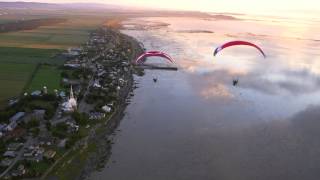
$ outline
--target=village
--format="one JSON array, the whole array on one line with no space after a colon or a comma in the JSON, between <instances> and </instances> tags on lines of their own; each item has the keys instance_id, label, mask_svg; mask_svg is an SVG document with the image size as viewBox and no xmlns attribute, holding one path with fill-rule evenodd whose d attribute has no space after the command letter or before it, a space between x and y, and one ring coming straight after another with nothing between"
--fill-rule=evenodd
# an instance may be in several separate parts
<instances>
[{"instance_id":1,"label":"village","mask_svg":"<svg viewBox=\"0 0 320 180\"><path fill-rule=\"evenodd\" d=\"M67 150L76 146L78 142L89 134L93 127L104 123L119 106L119 98L127 95L127 87L132 85L132 70L130 61L135 55L135 50L130 43L128 39L117 35L118 32L104 27L90 33L90 38L87 43L78 48L69 48L63 55L68 59L62 67L61 82L65 88L64 90L48 89L45 85L43 88L30 93L24 93L18 98L10 101L5 113L14 115L8 117L8 122L0 124L0 134L1 138L0 151L0 179L32 178L42 176Z\"/></svg>"}]
</instances>

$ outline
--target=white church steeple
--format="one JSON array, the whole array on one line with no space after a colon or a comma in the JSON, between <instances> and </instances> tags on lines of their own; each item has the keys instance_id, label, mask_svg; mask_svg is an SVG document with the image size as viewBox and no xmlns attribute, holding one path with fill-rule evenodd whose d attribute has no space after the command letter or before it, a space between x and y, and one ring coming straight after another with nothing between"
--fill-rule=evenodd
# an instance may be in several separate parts
<instances>
[{"instance_id":1,"label":"white church steeple","mask_svg":"<svg viewBox=\"0 0 320 180\"><path fill-rule=\"evenodd\" d=\"M71 84L70 91L70 99L74 99L74 97L72 85Z\"/></svg>"},{"instance_id":2,"label":"white church steeple","mask_svg":"<svg viewBox=\"0 0 320 180\"><path fill-rule=\"evenodd\" d=\"M64 103L63 104L63 111L68 112L72 112L76 110L77 108L77 101L75 97L74 96L73 89L71 85L70 90L70 95L69 100Z\"/></svg>"}]
</instances>

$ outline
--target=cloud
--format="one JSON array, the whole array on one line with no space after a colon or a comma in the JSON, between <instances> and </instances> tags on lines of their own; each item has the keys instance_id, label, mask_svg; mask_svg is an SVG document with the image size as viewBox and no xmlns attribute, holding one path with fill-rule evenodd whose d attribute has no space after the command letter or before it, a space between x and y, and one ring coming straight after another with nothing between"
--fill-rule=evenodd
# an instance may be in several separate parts
<instances>
[{"instance_id":1,"label":"cloud","mask_svg":"<svg viewBox=\"0 0 320 180\"><path fill-rule=\"evenodd\" d=\"M219 98L230 99L234 97L233 95L225 85L219 84L214 84L209 86L205 88L203 88L200 92L201 96L206 99L217 98Z\"/></svg>"},{"instance_id":2,"label":"cloud","mask_svg":"<svg viewBox=\"0 0 320 180\"><path fill-rule=\"evenodd\" d=\"M232 79L239 79L239 83L238 88L257 91L258 92L271 95L276 94L282 94L282 93L294 95L300 95L314 93L319 91L320 87L320 76L311 72L307 70L282 70L279 72L267 72L261 71L247 72L235 71L223 69L217 70L213 69L206 71L202 72L191 65L187 70L187 72L193 74L190 77L190 81L193 85L192 86L200 93L202 97L208 99L211 97L218 97L231 98L233 97L232 93L228 90L228 87L232 86ZM269 75L274 73L275 77Z\"/></svg>"}]
</instances>

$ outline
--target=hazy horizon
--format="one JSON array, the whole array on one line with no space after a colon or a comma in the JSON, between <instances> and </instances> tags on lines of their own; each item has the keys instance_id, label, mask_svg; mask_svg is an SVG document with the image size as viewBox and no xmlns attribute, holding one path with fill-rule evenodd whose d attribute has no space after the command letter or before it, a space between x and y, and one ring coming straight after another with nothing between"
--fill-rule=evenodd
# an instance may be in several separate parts
<instances>
[{"instance_id":1,"label":"hazy horizon","mask_svg":"<svg viewBox=\"0 0 320 180\"><path fill-rule=\"evenodd\" d=\"M198 11L207 12L222 12L239 13L252 14L271 15L308 17L319 16L320 14L320 10L318 10L320 6L320 2L316 0L312 0L300 1L296 0L290 1L287 0L283 1L271 0L267 1L263 1L243 0L235 2L231 0L220 1L204 0L199 0L196 2L192 1L172 0L164 0L160 2L155 0L111 0L107 1L101 0L93 0L89 2L84 0L35 0L27 1L8 0L4 1L0 1L1 2L30 2L53 3L97 3L110 4L135 7L146 8L162 9L175 10Z\"/></svg>"}]
</instances>

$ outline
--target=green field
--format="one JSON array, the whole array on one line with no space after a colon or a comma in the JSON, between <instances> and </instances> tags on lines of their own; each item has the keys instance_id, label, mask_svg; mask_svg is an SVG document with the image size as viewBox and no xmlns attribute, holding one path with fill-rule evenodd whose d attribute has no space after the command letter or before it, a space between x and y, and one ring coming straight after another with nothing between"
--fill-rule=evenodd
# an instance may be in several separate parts
<instances>
[{"instance_id":1,"label":"green field","mask_svg":"<svg viewBox=\"0 0 320 180\"><path fill-rule=\"evenodd\" d=\"M34 64L13 64L1 63L0 66L0 103L3 104L8 98L13 97L19 95L28 81L36 67L36 65Z\"/></svg>"},{"instance_id":2,"label":"green field","mask_svg":"<svg viewBox=\"0 0 320 180\"><path fill-rule=\"evenodd\" d=\"M27 48L7 47L0 47L0 63L27 63L31 64L44 63L56 64L60 64L62 63L58 61L60 60L54 58L55 55L60 52L60 50L52 49L41 49Z\"/></svg>"},{"instance_id":3,"label":"green field","mask_svg":"<svg viewBox=\"0 0 320 180\"><path fill-rule=\"evenodd\" d=\"M28 88L28 91L31 92L35 90L42 90L45 85L48 89L48 93L53 93L55 88L56 89L58 90L61 89L60 82L61 78L61 74L62 70L58 69L56 66L52 66L42 65L37 71Z\"/></svg>"},{"instance_id":4,"label":"green field","mask_svg":"<svg viewBox=\"0 0 320 180\"><path fill-rule=\"evenodd\" d=\"M36 29L30 30L6 33L0 33L0 88L0 106L2 106L7 99L17 96L22 92L23 88L30 92L34 90L42 90L43 86L47 86L49 94L55 89L60 89L61 71L56 67L59 65L63 64L64 60L55 58L56 54L70 47L77 47L84 43L88 40L90 31L95 29L104 23L106 17L90 15L66 15L60 14L58 18L64 18L68 20L64 23L57 24L50 26L43 26ZM22 18L29 19L50 17L50 15L30 15L26 17L18 16L7 19L0 17L0 23L17 20ZM45 63L57 65L57 66L47 66L43 65L33 74L36 68L39 63ZM30 79L32 74L33 80Z\"/></svg>"},{"instance_id":5,"label":"green field","mask_svg":"<svg viewBox=\"0 0 320 180\"><path fill-rule=\"evenodd\" d=\"M12 20L8 19L0 19L0 24L12 22Z\"/></svg>"},{"instance_id":6,"label":"green field","mask_svg":"<svg viewBox=\"0 0 320 180\"><path fill-rule=\"evenodd\" d=\"M0 107L2 107L6 102L9 98L18 96L27 85L27 84L32 79L30 79L36 68L39 63L46 63L55 64L59 65L63 63L63 60L52 57L61 50L49 49L33 49L27 48L5 47L0 47ZM35 80L32 80L32 87L37 87L37 82L41 84L41 76L46 76L48 79L48 87L52 82L55 87L57 83L46 75L46 68L40 68L38 73L34 76ZM60 73L58 71L56 76L60 77ZM50 75L50 71L53 75L53 70L48 70ZM56 69L56 66L53 67Z\"/></svg>"},{"instance_id":7,"label":"green field","mask_svg":"<svg viewBox=\"0 0 320 180\"><path fill-rule=\"evenodd\" d=\"M87 17L61 17L69 20L64 23L60 23L55 25L49 26L44 26L33 30L29 30L16 32L4 33L0 34L0 46L7 47L20 47L29 48L52 49L66 49L73 46L78 46L83 43L85 43L88 39L90 31L95 29L104 22L104 18L98 17L89 18Z\"/></svg>"}]
</instances>

